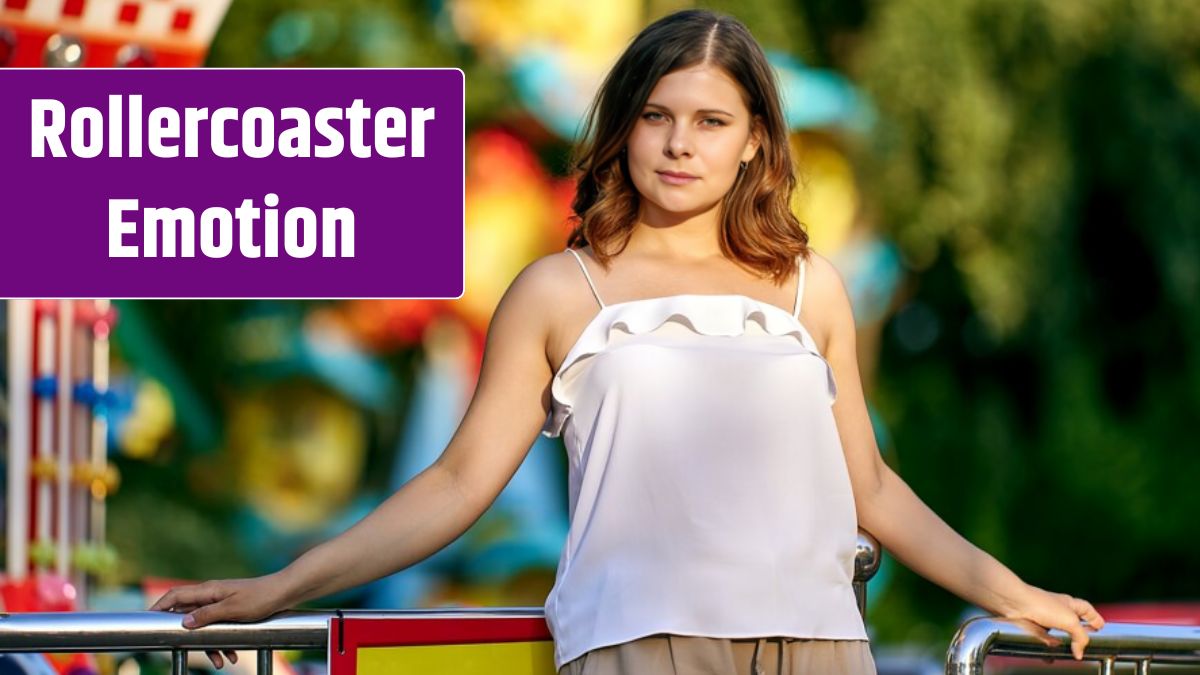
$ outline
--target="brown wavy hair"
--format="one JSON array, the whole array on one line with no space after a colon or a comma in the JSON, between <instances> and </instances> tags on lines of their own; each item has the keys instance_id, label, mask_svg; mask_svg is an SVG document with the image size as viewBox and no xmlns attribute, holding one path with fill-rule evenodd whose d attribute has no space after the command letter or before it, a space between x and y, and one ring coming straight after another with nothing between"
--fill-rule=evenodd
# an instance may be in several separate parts
<instances>
[{"instance_id":1,"label":"brown wavy hair","mask_svg":"<svg viewBox=\"0 0 1200 675\"><path fill-rule=\"evenodd\" d=\"M720 204L720 244L723 255L781 283L794 270L797 255L808 256L808 234L790 209L790 200L797 183L775 76L762 49L746 27L736 18L706 10L690 9L668 15L647 26L633 40L605 78L589 108L581 139L572 155L569 166L578 179L571 220L575 224L567 241L570 248L592 244L595 257L606 269L610 258L625 249L637 216L640 196L629 176L626 156L622 151L651 92L664 74L703 63L720 67L741 87L742 95L762 135L759 151L748 163Z\"/></svg>"}]
</instances>

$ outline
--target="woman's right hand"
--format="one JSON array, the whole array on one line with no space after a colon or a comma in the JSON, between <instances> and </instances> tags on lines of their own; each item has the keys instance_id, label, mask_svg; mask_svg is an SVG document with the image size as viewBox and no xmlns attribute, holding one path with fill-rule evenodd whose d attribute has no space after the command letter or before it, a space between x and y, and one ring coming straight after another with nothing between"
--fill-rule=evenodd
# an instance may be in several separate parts
<instances>
[{"instance_id":1,"label":"woman's right hand","mask_svg":"<svg viewBox=\"0 0 1200 675\"><path fill-rule=\"evenodd\" d=\"M167 592L150 607L150 611L162 611L186 613L181 624L186 628L193 629L213 623L226 621L249 622L263 619L287 607L285 585L277 573L248 579L215 580L196 584L177 587ZM207 651L208 656L216 668L224 667L220 651ZM224 653L231 663L236 663L236 652L229 650Z\"/></svg>"}]
</instances>

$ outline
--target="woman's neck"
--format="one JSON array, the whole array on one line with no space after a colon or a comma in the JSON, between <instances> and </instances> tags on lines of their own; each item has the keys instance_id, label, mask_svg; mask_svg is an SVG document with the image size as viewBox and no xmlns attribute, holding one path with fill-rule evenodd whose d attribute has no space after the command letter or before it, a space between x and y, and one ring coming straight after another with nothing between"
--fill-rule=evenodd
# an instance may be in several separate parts
<instances>
[{"instance_id":1,"label":"woman's neck","mask_svg":"<svg viewBox=\"0 0 1200 675\"><path fill-rule=\"evenodd\" d=\"M701 260L722 255L720 247L718 206L704 212L693 214L668 213L657 209L641 209L637 220L632 229L625 251L661 257L692 260Z\"/></svg>"}]
</instances>

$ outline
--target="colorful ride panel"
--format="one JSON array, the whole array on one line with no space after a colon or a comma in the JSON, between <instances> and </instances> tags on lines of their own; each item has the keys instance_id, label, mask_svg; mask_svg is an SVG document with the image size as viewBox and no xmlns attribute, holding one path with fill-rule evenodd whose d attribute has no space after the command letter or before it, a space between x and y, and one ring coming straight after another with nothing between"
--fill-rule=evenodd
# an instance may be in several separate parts
<instances>
[{"instance_id":1,"label":"colorful ride panel","mask_svg":"<svg viewBox=\"0 0 1200 675\"><path fill-rule=\"evenodd\" d=\"M489 614L448 612L443 616L430 617L427 609L419 615L382 617L341 614L329 620L329 675L377 675L412 672L430 675L554 675L552 637L540 611Z\"/></svg>"}]
</instances>

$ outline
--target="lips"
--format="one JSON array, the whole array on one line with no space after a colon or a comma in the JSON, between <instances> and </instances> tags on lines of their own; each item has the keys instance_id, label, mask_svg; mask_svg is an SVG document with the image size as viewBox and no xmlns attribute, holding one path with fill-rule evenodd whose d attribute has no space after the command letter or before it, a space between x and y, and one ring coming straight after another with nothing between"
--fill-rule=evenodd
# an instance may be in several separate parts
<instances>
[{"instance_id":1,"label":"lips","mask_svg":"<svg viewBox=\"0 0 1200 675\"><path fill-rule=\"evenodd\" d=\"M678 186L687 185L699 179L689 174L678 172L659 171L660 180L665 184Z\"/></svg>"}]
</instances>

